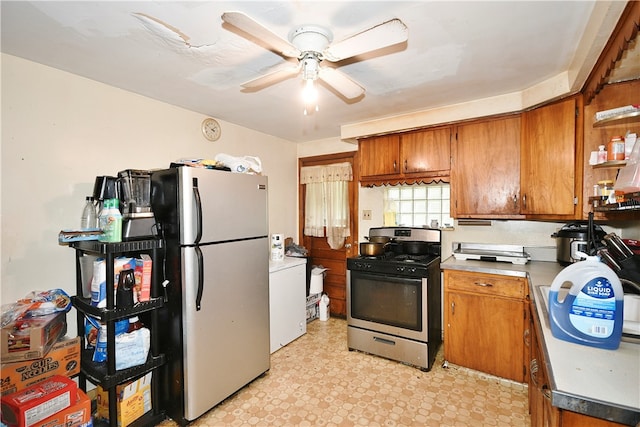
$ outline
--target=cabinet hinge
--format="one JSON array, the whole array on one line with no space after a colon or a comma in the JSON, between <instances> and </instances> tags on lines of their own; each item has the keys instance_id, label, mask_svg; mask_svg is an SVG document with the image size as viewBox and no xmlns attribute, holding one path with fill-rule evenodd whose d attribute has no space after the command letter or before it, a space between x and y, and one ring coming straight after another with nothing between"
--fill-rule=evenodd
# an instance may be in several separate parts
<instances>
[{"instance_id":1,"label":"cabinet hinge","mask_svg":"<svg viewBox=\"0 0 640 427\"><path fill-rule=\"evenodd\" d=\"M578 203L578 197L575 197L574 195L574 205L577 205Z\"/></svg>"},{"instance_id":2,"label":"cabinet hinge","mask_svg":"<svg viewBox=\"0 0 640 427\"><path fill-rule=\"evenodd\" d=\"M575 114L576 118L579 117L579 109L576 105L575 110Z\"/></svg>"}]
</instances>

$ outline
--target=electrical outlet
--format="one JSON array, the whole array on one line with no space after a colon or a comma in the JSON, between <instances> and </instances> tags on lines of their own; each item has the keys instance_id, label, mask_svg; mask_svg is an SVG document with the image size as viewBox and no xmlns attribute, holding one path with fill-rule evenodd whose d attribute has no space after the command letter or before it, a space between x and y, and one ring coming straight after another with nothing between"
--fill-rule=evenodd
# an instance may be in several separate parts
<instances>
[{"instance_id":1,"label":"electrical outlet","mask_svg":"<svg viewBox=\"0 0 640 427\"><path fill-rule=\"evenodd\" d=\"M372 215L371 210L363 210L362 213L362 219L365 220L371 220Z\"/></svg>"}]
</instances>

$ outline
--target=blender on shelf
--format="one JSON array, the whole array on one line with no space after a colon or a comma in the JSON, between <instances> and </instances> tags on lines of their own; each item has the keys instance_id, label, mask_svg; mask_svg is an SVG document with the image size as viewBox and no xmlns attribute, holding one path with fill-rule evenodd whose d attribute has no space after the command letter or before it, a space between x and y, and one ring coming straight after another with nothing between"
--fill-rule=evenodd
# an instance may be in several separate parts
<instances>
[{"instance_id":1,"label":"blender on shelf","mask_svg":"<svg viewBox=\"0 0 640 427\"><path fill-rule=\"evenodd\" d=\"M151 186L150 171L146 170L127 169L123 171L118 172L118 179L120 190L120 195L121 209L123 217L122 236L122 240L130 240L138 238L146 238L154 235L155 220L150 201Z\"/></svg>"}]
</instances>

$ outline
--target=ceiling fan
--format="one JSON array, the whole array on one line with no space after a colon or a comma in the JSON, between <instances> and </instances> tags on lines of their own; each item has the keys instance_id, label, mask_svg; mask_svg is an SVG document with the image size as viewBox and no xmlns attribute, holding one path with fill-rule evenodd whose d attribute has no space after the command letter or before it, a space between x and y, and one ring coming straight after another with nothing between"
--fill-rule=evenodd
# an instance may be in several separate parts
<instances>
[{"instance_id":1,"label":"ceiling fan","mask_svg":"<svg viewBox=\"0 0 640 427\"><path fill-rule=\"evenodd\" d=\"M336 68L323 65L324 61L335 63L359 55L407 41L408 31L404 23L395 17L333 44L333 35L329 29L316 25L304 25L291 30L286 40L242 12L227 12L222 15L223 22L240 31L241 36L253 41L259 40L272 51L285 58L294 58L298 60L297 64L290 67L278 66L271 72L242 84L244 88L257 90L300 73L306 84L306 90L313 87L313 83L319 78L347 99L353 99L362 95L365 89L345 74Z\"/></svg>"}]
</instances>

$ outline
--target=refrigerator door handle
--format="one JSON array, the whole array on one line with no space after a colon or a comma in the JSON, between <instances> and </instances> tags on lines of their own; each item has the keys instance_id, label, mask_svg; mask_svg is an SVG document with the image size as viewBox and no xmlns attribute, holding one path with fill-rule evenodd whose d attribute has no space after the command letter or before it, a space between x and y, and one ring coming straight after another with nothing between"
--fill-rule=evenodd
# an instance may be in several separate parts
<instances>
[{"instance_id":1,"label":"refrigerator door handle","mask_svg":"<svg viewBox=\"0 0 640 427\"><path fill-rule=\"evenodd\" d=\"M204 280L204 264L203 255L200 247L196 246L194 247L197 259L198 265L198 284L196 298L196 311L200 311L201 307L201 303L203 294Z\"/></svg>"},{"instance_id":2,"label":"refrigerator door handle","mask_svg":"<svg viewBox=\"0 0 640 427\"><path fill-rule=\"evenodd\" d=\"M194 243L199 244L202 237L202 203L198 187L198 179L193 177L193 191L195 200L197 220L197 229L195 238Z\"/></svg>"}]
</instances>

